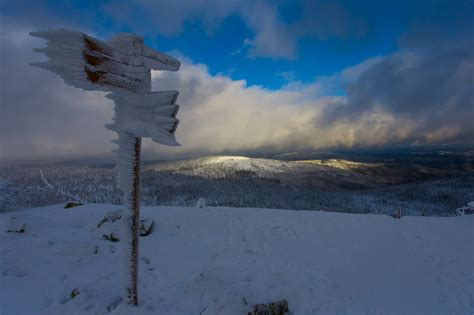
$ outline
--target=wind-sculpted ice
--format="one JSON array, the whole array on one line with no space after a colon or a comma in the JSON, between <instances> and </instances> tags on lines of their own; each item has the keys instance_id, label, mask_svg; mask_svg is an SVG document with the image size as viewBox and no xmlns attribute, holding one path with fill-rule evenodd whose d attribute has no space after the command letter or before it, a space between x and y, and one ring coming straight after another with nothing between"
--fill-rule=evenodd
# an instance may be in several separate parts
<instances>
[{"instance_id":1,"label":"wind-sculpted ice","mask_svg":"<svg viewBox=\"0 0 474 315\"><path fill-rule=\"evenodd\" d=\"M112 123L105 126L118 134L116 154L118 185L123 194L123 231L122 235L123 259L124 302L137 305L139 216L140 202L140 163L141 137L148 137L157 143L174 146L178 145L174 134L179 121L176 117L179 107L175 103L178 95L177 91L151 92L151 70L167 70L178 71L181 62L171 57L153 50L145 46L142 37L130 34L119 34L105 42L80 32L64 30L51 30L29 33L33 36L44 38L48 41L46 47L34 50L45 54L50 60L31 64L57 73L67 84L87 90L113 92L106 96L115 102L115 115Z\"/></svg>"}]
</instances>

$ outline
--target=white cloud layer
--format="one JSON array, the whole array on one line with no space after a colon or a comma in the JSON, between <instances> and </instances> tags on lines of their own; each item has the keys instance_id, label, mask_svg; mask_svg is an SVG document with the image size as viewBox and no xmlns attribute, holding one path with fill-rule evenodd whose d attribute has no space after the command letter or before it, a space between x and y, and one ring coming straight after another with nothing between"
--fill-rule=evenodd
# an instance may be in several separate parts
<instances>
[{"instance_id":1,"label":"white cloud layer","mask_svg":"<svg viewBox=\"0 0 474 315\"><path fill-rule=\"evenodd\" d=\"M368 112L353 120L341 119L328 126L318 123L330 108L347 106L347 98L337 96L317 97L317 83L306 85L298 85L297 89L270 90L255 86L247 86L245 81L235 81L223 76L211 76L205 65L194 64L186 59L179 73L153 72L154 87L158 89L177 89L181 92L177 102L183 104L179 116L182 122L178 128L177 137L182 144L182 148L164 149L165 152L185 153L204 152L216 153L224 151L278 151L337 146L350 146L359 144L370 145L384 144L389 141L402 141L411 130L409 121L403 121L382 110ZM404 130L396 131L395 126L405 126Z\"/></svg>"}]
</instances>

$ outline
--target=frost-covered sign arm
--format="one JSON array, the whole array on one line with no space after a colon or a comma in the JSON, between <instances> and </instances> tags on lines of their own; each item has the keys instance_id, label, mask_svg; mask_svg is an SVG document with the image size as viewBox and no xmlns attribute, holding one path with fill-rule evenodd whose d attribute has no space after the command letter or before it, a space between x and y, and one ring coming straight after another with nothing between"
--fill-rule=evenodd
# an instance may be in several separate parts
<instances>
[{"instance_id":1,"label":"frost-covered sign arm","mask_svg":"<svg viewBox=\"0 0 474 315\"><path fill-rule=\"evenodd\" d=\"M49 70L59 75L67 84L87 90L113 92L106 96L115 102L115 115L112 123L106 127L118 133L116 156L117 160L118 186L122 190L124 207L123 216L123 267L124 289L123 298L126 303L137 305L138 301L138 255L140 184L140 165L141 137L149 137L155 142L167 145L179 145L175 138L175 132L179 122L176 117L179 107L176 103L178 91L151 92L151 69L178 71L181 63L176 59L145 46L142 38L131 34L119 34L106 41L102 41L80 32L64 30L47 30L49 31L31 32L32 36L40 37L47 40L47 47L34 50L43 53L50 59L45 62L34 63L33 65Z\"/></svg>"}]
</instances>

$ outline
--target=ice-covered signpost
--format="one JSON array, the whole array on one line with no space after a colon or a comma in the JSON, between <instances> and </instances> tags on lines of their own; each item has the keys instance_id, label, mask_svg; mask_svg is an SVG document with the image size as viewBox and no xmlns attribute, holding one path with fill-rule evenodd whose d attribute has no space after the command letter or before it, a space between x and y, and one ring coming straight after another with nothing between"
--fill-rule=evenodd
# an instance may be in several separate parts
<instances>
[{"instance_id":1,"label":"ice-covered signpost","mask_svg":"<svg viewBox=\"0 0 474 315\"><path fill-rule=\"evenodd\" d=\"M67 84L87 90L112 92L106 96L115 102L115 114L113 123L105 127L118 133L116 156L117 160L118 186L122 191L124 208L122 217L123 225L122 235L123 249L123 299L125 303L137 305L138 259L140 192L140 165L141 137L149 137L155 142L167 145L178 145L174 134L179 121L175 118L180 105L174 104L179 93L175 91L151 92L151 70L179 70L180 64L178 60L154 50L144 45L143 38L130 34L119 34L104 42L80 32L65 30L50 30L29 33L33 36L47 39L47 46L34 50L45 54L50 60L31 64L51 71L59 75Z\"/></svg>"}]
</instances>

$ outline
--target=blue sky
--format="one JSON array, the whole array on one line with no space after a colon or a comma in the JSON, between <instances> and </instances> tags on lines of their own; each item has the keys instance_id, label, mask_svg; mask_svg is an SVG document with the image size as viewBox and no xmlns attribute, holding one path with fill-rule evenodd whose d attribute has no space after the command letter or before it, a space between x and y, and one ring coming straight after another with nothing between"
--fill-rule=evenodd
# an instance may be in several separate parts
<instances>
[{"instance_id":1,"label":"blue sky","mask_svg":"<svg viewBox=\"0 0 474 315\"><path fill-rule=\"evenodd\" d=\"M159 7L159 2L145 1L128 2L106 1L18 1L6 6L4 14L21 19L31 19L40 26L46 26L49 22L55 25L76 25L105 37L116 32L138 32L146 37L148 43L165 51L178 50L195 61L206 64L211 74L224 73L235 79L246 79L249 85L260 85L270 89L276 89L286 84L284 73L291 73L294 79L309 83L316 77L334 74L349 66L357 64L372 56L385 55L398 49L401 36L417 27L425 27L445 29L457 27L454 22L465 14L464 9L473 5L466 1L270 1L260 1L262 6L270 7L265 13L275 15L276 23L289 30L304 19L308 20L321 18L321 14L328 14L324 22L330 25L315 34L310 34L311 30L290 31L285 37L293 37L294 50L282 56L277 53L252 54L244 42L253 40L260 28L248 22L241 10L258 10L250 1L239 1L234 5L222 5L225 1L221 1L222 12L211 13L217 1L194 1L203 7L197 10L193 1L179 1L172 8L183 13L176 24L161 30L161 24L150 21L162 18L163 12L154 16L146 6ZM126 18L115 12L123 10ZM318 27L309 23L308 29ZM163 5L165 10L170 5Z\"/></svg>"},{"instance_id":2,"label":"blue sky","mask_svg":"<svg viewBox=\"0 0 474 315\"><path fill-rule=\"evenodd\" d=\"M28 63L39 58L29 51L42 43L28 37L30 30L53 28L77 29L105 40L118 32L131 32L142 35L149 46L172 54L182 59L183 65L178 75L154 74L154 86L180 90L181 122L178 134L183 140L183 147L178 155L199 152L208 153L269 150L273 151L340 146L407 145L457 143L465 143L474 137L474 128L468 118L473 114L473 32L474 2L470 0L364 1L311 0L286 1L257 0L95 1L36 1L3 1L1 7L3 69L15 68L15 75L4 80L3 91L5 125L31 125L29 118L18 114L38 109L38 100L44 98L55 113L63 112L64 95L78 93L64 86L55 76L27 68ZM96 134L111 114L111 110L95 113L96 107L88 107L88 112L79 104L70 103L69 127L71 138L55 139L59 151L101 153L100 148L110 149L102 142L96 142L94 150L84 150L88 137L76 138L77 130L84 130L85 120L90 124L87 129L95 130L88 116L98 116ZM53 147L50 129L35 125L31 131L26 127L22 138L5 131L14 156L22 155L23 149L33 153L43 142ZM19 94L17 87L25 82L31 82L41 75L43 82L29 98ZM244 134L264 108L267 123L257 123L251 134ZM43 91L54 87L57 94L45 96ZM101 95L90 101L94 104L102 104ZM290 119L297 113L309 119ZM47 116L51 123L59 128L59 122Z\"/></svg>"}]
</instances>

